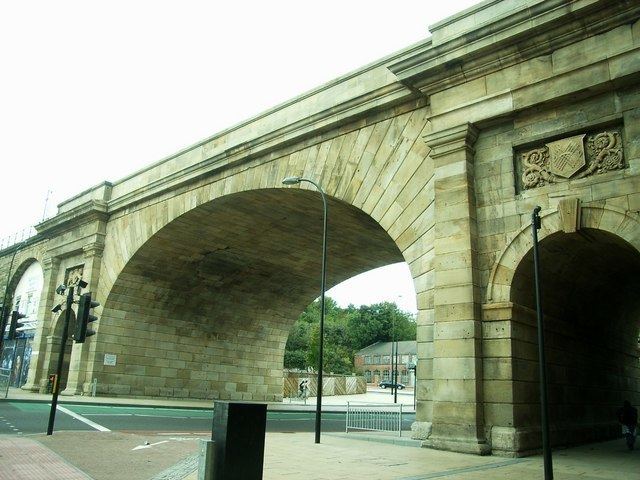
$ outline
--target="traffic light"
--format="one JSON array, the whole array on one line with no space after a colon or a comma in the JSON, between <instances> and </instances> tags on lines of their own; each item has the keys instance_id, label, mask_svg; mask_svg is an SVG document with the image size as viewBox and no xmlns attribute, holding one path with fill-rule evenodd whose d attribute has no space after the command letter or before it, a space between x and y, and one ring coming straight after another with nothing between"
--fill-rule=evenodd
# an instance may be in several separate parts
<instances>
[{"instance_id":1,"label":"traffic light","mask_svg":"<svg viewBox=\"0 0 640 480\"><path fill-rule=\"evenodd\" d=\"M8 337L9 340L14 340L17 335L17 329L22 327L24 323L19 321L27 316L16 311L12 311L11 316L9 332Z\"/></svg>"},{"instance_id":2,"label":"traffic light","mask_svg":"<svg viewBox=\"0 0 640 480\"><path fill-rule=\"evenodd\" d=\"M75 329L74 337L75 343L84 343L86 338L95 334L94 330L88 328L88 324L98 320L98 318L91 314L91 309L100 305L99 302L92 301L90 292L81 295L79 301L78 312Z\"/></svg>"}]
</instances>

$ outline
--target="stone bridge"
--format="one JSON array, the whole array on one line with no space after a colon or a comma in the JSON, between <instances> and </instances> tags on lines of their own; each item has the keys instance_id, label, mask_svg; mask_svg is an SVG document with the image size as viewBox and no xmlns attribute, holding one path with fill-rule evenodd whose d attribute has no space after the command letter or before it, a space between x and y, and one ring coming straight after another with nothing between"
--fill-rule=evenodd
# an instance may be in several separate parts
<instances>
[{"instance_id":1,"label":"stone bridge","mask_svg":"<svg viewBox=\"0 0 640 480\"><path fill-rule=\"evenodd\" d=\"M210 398L262 401L281 401L283 354L289 330L301 311L318 295L323 203L314 187L284 187L280 181L287 176L305 176L321 184L329 197L328 287L369 269L400 261L409 263L418 304L418 399L416 435L425 439L425 446L477 453L524 454L540 446L537 348L530 224L533 207L542 206L541 252L552 439L555 445L595 440L619 433L612 413L625 397L640 404L639 343L640 301L640 3L621 0L504 0L483 3L430 27L431 38L327 84L113 183L104 182L60 204L56 216L37 225L37 234L24 244L0 251L0 263L10 295L29 264L40 263L44 280L26 390L43 390L60 348L62 315L50 313L59 300L54 287L82 276L99 302L97 332L83 344L67 344L66 394L88 393L95 378L99 396ZM9 263L15 252L14 270L7 281Z\"/></svg>"}]
</instances>

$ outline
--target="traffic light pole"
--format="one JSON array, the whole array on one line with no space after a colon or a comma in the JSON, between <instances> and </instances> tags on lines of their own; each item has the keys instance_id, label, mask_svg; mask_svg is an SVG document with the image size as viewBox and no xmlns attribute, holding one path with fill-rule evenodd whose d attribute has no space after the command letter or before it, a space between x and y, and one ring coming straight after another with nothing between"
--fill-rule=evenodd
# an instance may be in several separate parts
<instances>
[{"instance_id":1,"label":"traffic light pole","mask_svg":"<svg viewBox=\"0 0 640 480\"><path fill-rule=\"evenodd\" d=\"M56 373L56 379L53 386L53 394L48 426L47 435L52 435L53 431L60 387L61 382L60 382L65 351L66 344L68 336L68 331L73 303L74 291L74 287L69 287L66 300L66 307L64 323L60 349Z\"/></svg>"}]
</instances>

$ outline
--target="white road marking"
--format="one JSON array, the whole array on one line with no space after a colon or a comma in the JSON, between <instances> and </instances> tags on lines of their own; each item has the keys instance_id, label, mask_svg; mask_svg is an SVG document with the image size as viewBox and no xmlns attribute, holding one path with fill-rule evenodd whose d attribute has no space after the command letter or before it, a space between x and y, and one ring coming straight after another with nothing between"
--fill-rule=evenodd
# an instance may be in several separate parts
<instances>
[{"instance_id":1,"label":"white road marking","mask_svg":"<svg viewBox=\"0 0 640 480\"><path fill-rule=\"evenodd\" d=\"M56 409L92 427L99 431L106 432L112 431L111 430L88 419L64 407L58 405Z\"/></svg>"},{"instance_id":2,"label":"white road marking","mask_svg":"<svg viewBox=\"0 0 640 480\"><path fill-rule=\"evenodd\" d=\"M85 415L94 417L99 416L125 416L148 417L161 418L182 419L186 419L201 418L199 417L193 417L173 416L157 415L149 414L127 413L92 413L86 414Z\"/></svg>"},{"instance_id":3,"label":"white road marking","mask_svg":"<svg viewBox=\"0 0 640 480\"><path fill-rule=\"evenodd\" d=\"M163 441L155 442L155 443L137 446L132 449L132 451L135 450L150 448L153 446L169 442L169 440L165 440Z\"/></svg>"},{"instance_id":4,"label":"white road marking","mask_svg":"<svg viewBox=\"0 0 640 480\"><path fill-rule=\"evenodd\" d=\"M179 419L188 418L193 418L191 417L171 416L160 415L144 414L134 414L134 416L142 417L146 417L165 418Z\"/></svg>"},{"instance_id":5,"label":"white road marking","mask_svg":"<svg viewBox=\"0 0 640 480\"><path fill-rule=\"evenodd\" d=\"M116 414L108 413L93 413L89 414L85 413L86 416L130 416L134 416L134 414L128 413L114 413Z\"/></svg>"}]
</instances>

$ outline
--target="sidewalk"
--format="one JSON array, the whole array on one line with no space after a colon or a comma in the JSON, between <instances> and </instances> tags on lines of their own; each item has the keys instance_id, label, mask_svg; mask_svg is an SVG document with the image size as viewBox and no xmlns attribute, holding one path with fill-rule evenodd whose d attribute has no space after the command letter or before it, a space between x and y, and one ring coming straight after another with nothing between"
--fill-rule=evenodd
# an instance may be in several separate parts
<instances>
[{"instance_id":1,"label":"sidewalk","mask_svg":"<svg viewBox=\"0 0 640 480\"><path fill-rule=\"evenodd\" d=\"M51 450L33 440L17 436L0 436L0 480L47 480L54 479L77 480L86 480L90 478Z\"/></svg>"},{"instance_id":2,"label":"sidewalk","mask_svg":"<svg viewBox=\"0 0 640 480\"><path fill-rule=\"evenodd\" d=\"M538 456L517 459L490 456L484 457L417 448L415 442L408 442L404 445L385 443L382 435L323 433L320 444L314 444L313 433L266 433L264 479L303 478L310 480L366 479L371 480L426 480L436 478L451 480L506 479L523 480L543 479L542 457ZM197 480L198 438L177 435L142 435L117 432L57 432L49 437L43 434L22 437L0 436L0 479L29 480L91 479L98 480ZM553 452L555 480L601 480L640 479L640 450L628 452L621 438L613 441L560 450ZM83 402L181 407L212 406L210 401L149 400L79 397L61 397L61 402ZM340 408L348 401L362 401L367 397L377 401L391 395L385 391L382 396L372 391L364 397L350 398L323 397L323 409ZM17 391L10 391L9 400L28 399L50 402L50 396ZM308 401L306 406L286 401L282 404L269 404L270 409L313 409L316 405ZM26 471L35 464L41 467L38 472ZM404 399L413 400L410 395L398 396Z\"/></svg>"},{"instance_id":3,"label":"sidewalk","mask_svg":"<svg viewBox=\"0 0 640 480\"><path fill-rule=\"evenodd\" d=\"M266 433L263 479L270 480L301 478L308 480L425 480L437 478L447 480L484 480L488 479L539 480L544 476L541 456L522 458L483 457L361 440L350 434L323 434L320 445L314 443L313 433ZM2 457L0 464L0 478L15 480L77 480L90 478L96 480L197 480L197 444L194 440L166 442L144 449L132 450L132 446L140 443L143 437L116 433L86 432L60 432L50 437L40 435L22 439L36 444L41 443L49 449L48 456L58 462L44 460L39 476L21 473L18 465L11 465L11 458L4 457L8 439L0 436L0 450ZM555 480L631 480L639 478L640 466L640 451L627 452L623 439L569 449L555 451L553 455ZM152 445L158 443L156 438L147 438ZM39 456L34 463L40 464L45 456ZM75 465L86 477L69 465ZM66 466L70 471L55 470ZM26 456L34 449L23 452Z\"/></svg>"}]
</instances>

